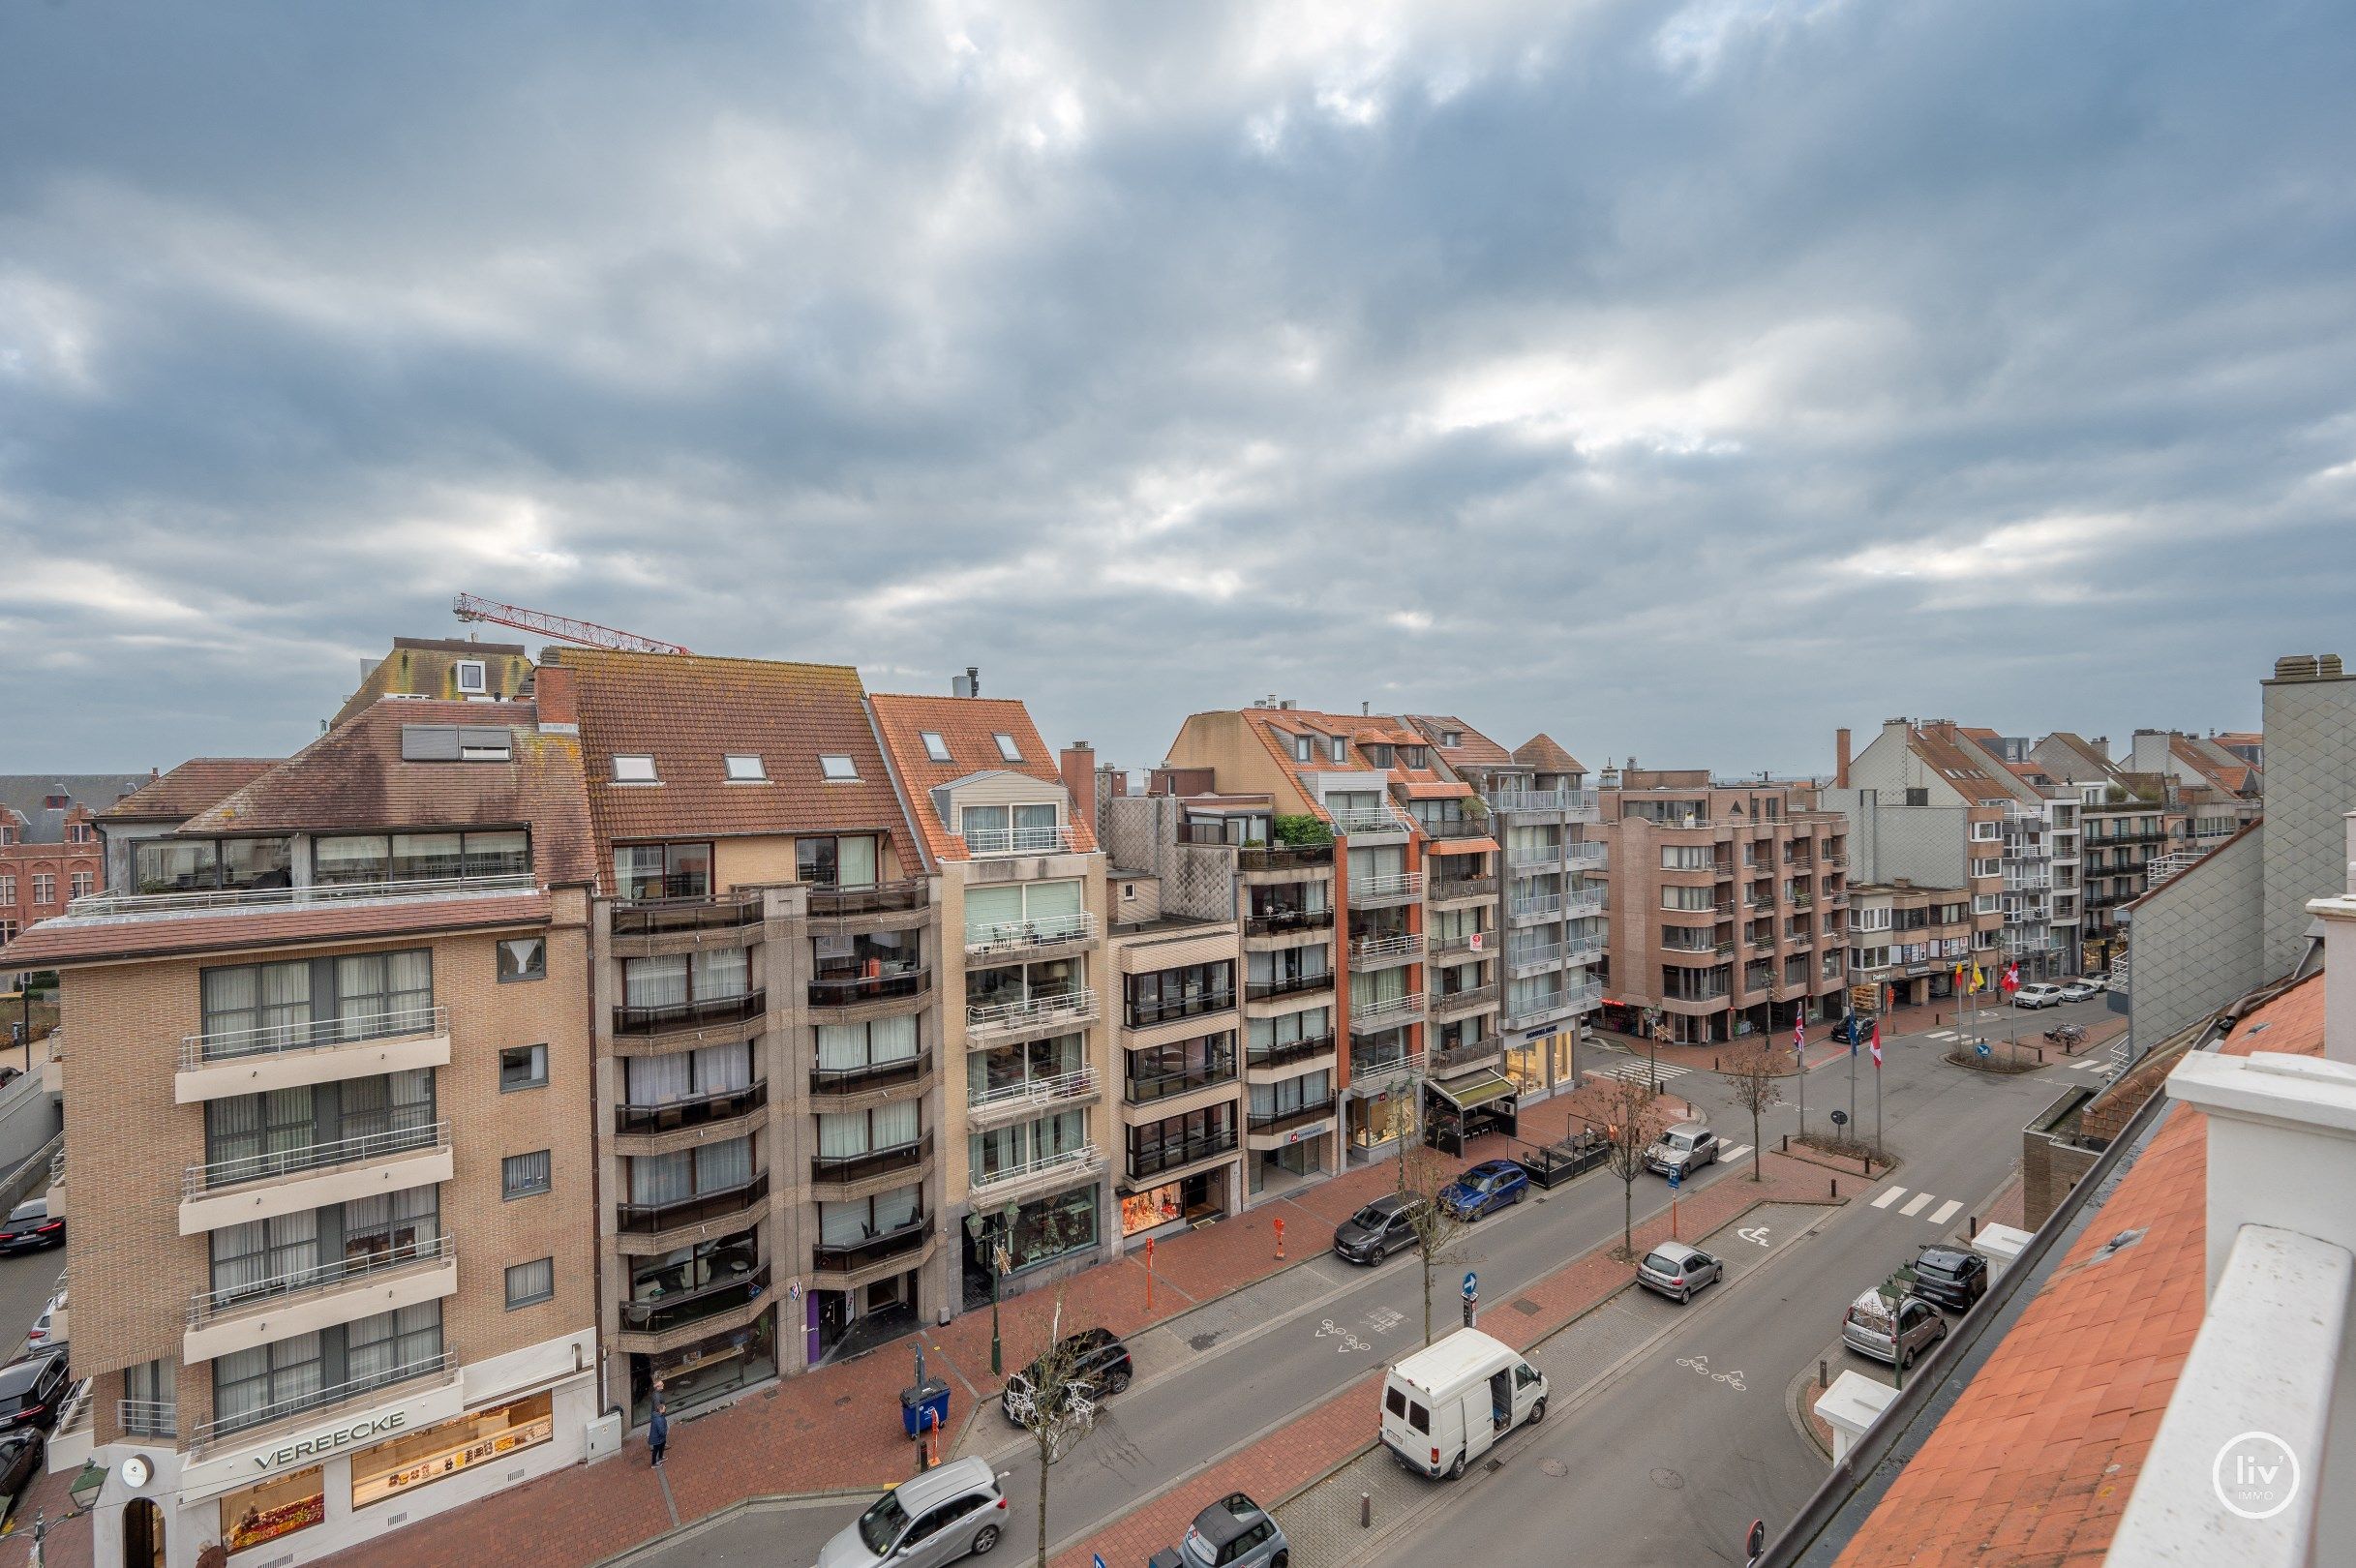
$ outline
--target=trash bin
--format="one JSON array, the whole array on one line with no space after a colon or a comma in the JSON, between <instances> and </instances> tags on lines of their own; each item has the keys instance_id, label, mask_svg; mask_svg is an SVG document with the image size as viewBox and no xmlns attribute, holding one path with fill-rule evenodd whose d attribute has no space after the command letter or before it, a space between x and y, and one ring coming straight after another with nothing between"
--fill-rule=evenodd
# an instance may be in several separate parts
<instances>
[{"instance_id":1,"label":"trash bin","mask_svg":"<svg viewBox=\"0 0 2356 1568\"><path fill-rule=\"evenodd\" d=\"M926 1415L928 1411L939 1430L946 1430L949 1415L950 1388L946 1382L937 1378L927 1378L924 1382L905 1388L901 1394L904 1432L912 1440L921 1437L926 1430Z\"/></svg>"}]
</instances>

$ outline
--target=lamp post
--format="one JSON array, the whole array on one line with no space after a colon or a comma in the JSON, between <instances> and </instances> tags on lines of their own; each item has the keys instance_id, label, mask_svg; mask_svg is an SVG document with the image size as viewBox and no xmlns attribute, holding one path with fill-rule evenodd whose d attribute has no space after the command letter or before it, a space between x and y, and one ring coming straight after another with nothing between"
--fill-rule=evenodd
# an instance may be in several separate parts
<instances>
[{"instance_id":1,"label":"lamp post","mask_svg":"<svg viewBox=\"0 0 2356 1568\"><path fill-rule=\"evenodd\" d=\"M1003 1351L1000 1312L1001 1298L1001 1282L1009 1262L1003 1244L990 1234L987 1215L976 1210L968 1215L965 1221L969 1236L977 1250L982 1251L991 1286L992 1329L990 1356L990 1368L993 1377L1003 1376Z\"/></svg>"}]
</instances>

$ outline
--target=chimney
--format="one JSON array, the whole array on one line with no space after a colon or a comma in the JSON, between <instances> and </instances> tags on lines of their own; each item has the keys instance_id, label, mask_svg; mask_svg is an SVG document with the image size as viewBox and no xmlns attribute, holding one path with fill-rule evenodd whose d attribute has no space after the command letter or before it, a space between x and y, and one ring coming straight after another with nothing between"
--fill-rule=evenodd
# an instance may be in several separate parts
<instances>
[{"instance_id":1,"label":"chimney","mask_svg":"<svg viewBox=\"0 0 2356 1568\"><path fill-rule=\"evenodd\" d=\"M1847 727L1836 729L1836 740L1834 783L1836 788L1849 789L1852 756L1852 734Z\"/></svg>"},{"instance_id":2,"label":"chimney","mask_svg":"<svg viewBox=\"0 0 2356 1568\"><path fill-rule=\"evenodd\" d=\"M538 726L544 733L578 734L577 703L572 669L558 664L542 664L534 674L532 692Z\"/></svg>"},{"instance_id":3,"label":"chimney","mask_svg":"<svg viewBox=\"0 0 2356 1568\"><path fill-rule=\"evenodd\" d=\"M1097 771L1093 748L1086 740L1075 740L1064 749L1059 755L1059 773L1072 798L1074 810L1094 834L1097 829Z\"/></svg>"}]
</instances>

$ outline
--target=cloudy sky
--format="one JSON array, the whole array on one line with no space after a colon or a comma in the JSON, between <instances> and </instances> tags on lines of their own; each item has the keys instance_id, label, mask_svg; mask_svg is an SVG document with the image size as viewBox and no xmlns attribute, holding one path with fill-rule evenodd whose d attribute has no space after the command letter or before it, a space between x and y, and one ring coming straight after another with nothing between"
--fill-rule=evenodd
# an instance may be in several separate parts
<instances>
[{"instance_id":1,"label":"cloudy sky","mask_svg":"<svg viewBox=\"0 0 2356 1568\"><path fill-rule=\"evenodd\" d=\"M2257 678L2283 650L2356 650L2356 16L2338 4L1882 0L1403 5L206 6L10 0L0 28L0 771L125 768L299 745L393 634L450 635L459 589L589 617L716 652L857 662L877 689L939 690L964 665L1110 762L1153 763L1187 711L1280 693L1314 707L1454 710L1511 743L1543 727L1586 759L1791 770L1828 768L1831 729L1912 712L2026 731L2253 724Z\"/></svg>"}]
</instances>

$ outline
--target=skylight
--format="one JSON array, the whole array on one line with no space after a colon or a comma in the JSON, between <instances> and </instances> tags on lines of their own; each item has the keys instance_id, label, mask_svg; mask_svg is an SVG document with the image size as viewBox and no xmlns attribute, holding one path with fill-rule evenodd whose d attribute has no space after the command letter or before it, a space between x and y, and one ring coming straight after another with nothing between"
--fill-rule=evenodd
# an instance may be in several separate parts
<instances>
[{"instance_id":1,"label":"skylight","mask_svg":"<svg viewBox=\"0 0 2356 1568\"><path fill-rule=\"evenodd\" d=\"M1018 762L1022 760L1020 748L1012 735L1004 732L994 732L993 738L1000 755L1004 761Z\"/></svg>"},{"instance_id":2,"label":"skylight","mask_svg":"<svg viewBox=\"0 0 2356 1568\"><path fill-rule=\"evenodd\" d=\"M768 778L763 758L756 754L727 754L724 759L727 778L731 781L764 781Z\"/></svg>"},{"instance_id":3,"label":"skylight","mask_svg":"<svg viewBox=\"0 0 2356 1568\"><path fill-rule=\"evenodd\" d=\"M854 759L847 755L839 754L822 754L819 759L823 777L830 781L857 781L860 777Z\"/></svg>"},{"instance_id":4,"label":"skylight","mask_svg":"<svg viewBox=\"0 0 2356 1568\"><path fill-rule=\"evenodd\" d=\"M654 758L649 754L616 754L613 759L613 776L617 782L659 782Z\"/></svg>"},{"instance_id":5,"label":"skylight","mask_svg":"<svg viewBox=\"0 0 2356 1568\"><path fill-rule=\"evenodd\" d=\"M920 733L927 758L932 762L947 763L951 761L951 755L945 739L939 732L925 731Z\"/></svg>"}]
</instances>

